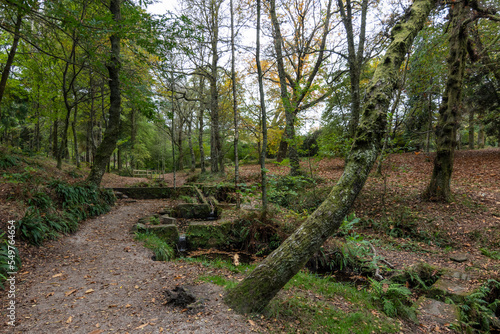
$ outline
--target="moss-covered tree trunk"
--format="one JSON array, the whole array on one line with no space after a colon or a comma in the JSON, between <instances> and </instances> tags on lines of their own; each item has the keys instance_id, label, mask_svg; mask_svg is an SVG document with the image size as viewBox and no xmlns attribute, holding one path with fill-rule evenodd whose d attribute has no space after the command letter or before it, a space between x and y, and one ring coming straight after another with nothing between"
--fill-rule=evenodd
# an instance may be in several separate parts
<instances>
[{"instance_id":1,"label":"moss-covered tree trunk","mask_svg":"<svg viewBox=\"0 0 500 334\"><path fill-rule=\"evenodd\" d=\"M119 58L120 54L120 39L119 32L115 31L110 37L111 51L111 56L107 67L109 75L110 99L109 115L108 124L102 141L97 149L93 165L89 175L87 178L87 182L99 185L105 172L109 160L116 146L120 133L121 96L120 82L119 80L120 62ZM121 0L111 0L109 7L114 21L118 24L114 29L119 29L118 25L121 20Z\"/></svg>"},{"instance_id":2,"label":"moss-covered tree trunk","mask_svg":"<svg viewBox=\"0 0 500 334\"><path fill-rule=\"evenodd\" d=\"M277 249L270 255L236 287L228 291L224 298L225 302L238 312L258 312L262 310L283 286L302 268L309 259L333 233L337 230L346 214L350 211L354 201L362 188L377 157L385 130L387 112L393 92L397 87L398 72L405 56L412 43L414 38L422 28L431 10L435 5L434 0L415 0L409 14L392 29L392 40L384 57L378 66L368 89L366 103L363 109L362 116L343 174L326 199L316 211Z\"/></svg>"},{"instance_id":3,"label":"moss-covered tree trunk","mask_svg":"<svg viewBox=\"0 0 500 334\"><path fill-rule=\"evenodd\" d=\"M455 2L450 9L450 25L451 29L449 39L449 53L447 61L448 67L448 77L439 112L438 122L436 128L436 141L437 149L431 181L424 193L424 198L436 201L449 201L451 197L450 182L453 169L454 152L457 144L457 132L463 79L464 75L465 61L467 40L466 27L464 23L468 9L463 2Z\"/></svg>"}]
</instances>

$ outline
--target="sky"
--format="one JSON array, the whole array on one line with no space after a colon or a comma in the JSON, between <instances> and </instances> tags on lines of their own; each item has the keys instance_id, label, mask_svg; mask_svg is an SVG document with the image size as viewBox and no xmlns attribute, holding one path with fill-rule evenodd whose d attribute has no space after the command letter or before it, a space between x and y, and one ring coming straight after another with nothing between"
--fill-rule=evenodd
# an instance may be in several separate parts
<instances>
[{"instance_id":1,"label":"sky","mask_svg":"<svg viewBox=\"0 0 500 334\"><path fill-rule=\"evenodd\" d=\"M147 9L148 12L156 14L163 14L167 12L168 11L174 11L175 5L176 7L177 1L175 0L158 0L157 3L148 6Z\"/></svg>"}]
</instances>

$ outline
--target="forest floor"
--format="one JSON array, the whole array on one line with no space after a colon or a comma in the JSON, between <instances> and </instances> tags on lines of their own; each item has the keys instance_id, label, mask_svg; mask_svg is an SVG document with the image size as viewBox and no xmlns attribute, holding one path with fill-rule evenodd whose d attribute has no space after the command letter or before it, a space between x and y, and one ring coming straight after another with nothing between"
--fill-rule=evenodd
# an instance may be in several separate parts
<instances>
[{"instance_id":1,"label":"forest floor","mask_svg":"<svg viewBox=\"0 0 500 334\"><path fill-rule=\"evenodd\" d=\"M199 280L200 275L221 275L230 279L242 280L243 274L190 262L179 261L165 262L151 261L151 252L134 240L130 230L141 217L158 212L167 203L162 200L147 200L143 201L121 200L108 214L82 222L79 232L36 247L20 244L23 266L17 275L16 315L17 319L15 333L193 333L308 332L307 324L278 316L246 317L237 315L220 301L224 288ZM384 163L383 177L370 176L355 205L356 215L364 222L355 231L371 241L380 255L400 270L423 261L437 267L465 271L473 277L467 284L475 285L487 278L500 279L500 261L497 257L500 244L500 149L456 152L452 187L454 201L446 204L422 201L420 196L429 180L432 169L432 156L412 153L390 155ZM322 180L319 188L327 189L342 175L343 159L304 160L303 168ZM203 302L199 308L190 309L176 308L165 304L165 290L171 290L177 286L186 287ZM22 217L22 206L8 198L15 198L16 186L4 185L0 187L0 217L4 220ZM409 321L401 321L400 333L452 332L449 328L424 320L417 325ZM142 180L106 175L102 185L108 187L129 186ZM240 172L244 183L258 182L260 166L243 165ZM270 174L285 175L288 168L275 164L269 164ZM335 307L349 311L353 306L349 300L335 300ZM297 289L280 292L279 298L285 303ZM3 292L0 296L2 317L9 301ZM468 260L459 263L449 259L456 254L464 254ZM178 186L189 177L189 173L180 172L177 176ZM0 332L12 333L12 329L2 320ZM166 183L173 182L169 174Z\"/></svg>"}]
</instances>

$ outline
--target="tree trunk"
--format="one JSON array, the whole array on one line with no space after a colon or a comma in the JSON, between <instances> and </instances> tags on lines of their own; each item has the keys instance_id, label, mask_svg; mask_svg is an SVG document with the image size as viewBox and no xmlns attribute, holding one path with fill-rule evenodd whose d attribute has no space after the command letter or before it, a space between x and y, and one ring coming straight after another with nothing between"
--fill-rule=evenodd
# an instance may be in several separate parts
<instances>
[{"instance_id":1,"label":"tree trunk","mask_svg":"<svg viewBox=\"0 0 500 334\"><path fill-rule=\"evenodd\" d=\"M360 81L361 77L361 73L364 57L364 50L366 26L366 20L368 5L368 0L363 0L361 4L361 20L357 52L355 45L355 34L352 22L353 15L352 10L352 5L350 0L346 0L344 6L344 1L338 0L338 5L343 23L346 33L348 48L348 54L347 56L349 69L351 100L351 115L349 125L349 133L351 138L353 138L359 121L361 106Z\"/></svg>"},{"instance_id":2,"label":"tree trunk","mask_svg":"<svg viewBox=\"0 0 500 334\"><path fill-rule=\"evenodd\" d=\"M463 2L457 2L451 7L450 12L451 28L449 40L449 55L447 60L448 66L448 77L439 112L439 117L436 129L436 140L437 150L434 162L434 167L430 183L422 196L428 200L437 201L449 201L451 197L450 182L453 169L454 152L457 144L456 137L461 99L462 83L464 75L467 36L466 27L463 23L466 18L467 10Z\"/></svg>"},{"instance_id":3,"label":"tree trunk","mask_svg":"<svg viewBox=\"0 0 500 334\"><path fill-rule=\"evenodd\" d=\"M432 99L433 94L431 93L433 92L429 92L428 97L428 108L427 112L428 112L427 118L428 116L427 122L428 120L427 128L426 139L425 152L428 153L430 152L430 144L432 131L433 121ZM432 86L432 78L431 80L431 88Z\"/></svg>"},{"instance_id":4,"label":"tree trunk","mask_svg":"<svg viewBox=\"0 0 500 334\"><path fill-rule=\"evenodd\" d=\"M100 185L103 176L109 159L115 148L120 134L121 95L119 76L120 68L120 35L116 32L110 36L111 50L111 56L109 62L106 66L109 74L110 101L109 114L109 118L103 139L97 150L95 160L87 180L87 182L97 185ZM121 13L120 6L121 0L111 0L109 6L114 22L118 25L121 20Z\"/></svg>"},{"instance_id":5,"label":"tree trunk","mask_svg":"<svg viewBox=\"0 0 500 334\"><path fill-rule=\"evenodd\" d=\"M235 176L234 179L235 189L237 194L239 194L239 167L238 146L239 137L238 120L238 111L236 83L235 56L235 43L234 20L234 15L233 0L230 0L231 27L231 72L232 90L234 121L234 139L233 143L234 147L234 164L235 162L234 171ZM239 195L238 195L236 203L236 206L239 210L240 206Z\"/></svg>"},{"instance_id":6,"label":"tree trunk","mask_svg":"<svg viewBox=\"0 0 500 334\"><path fill-rule=\"evenodd\" d=\"M201 173L205 173L206 172L205 163L205 158L203 142L203 129L204 125L203 118L204 110L203 87L203 83L204 79L200 78L200 93L202 94L200 97L200 107L198 117L199 130L198 137L198 142L200 154L200 163Z\"/></svg>"},{"instance_id":7,"label":"tree trunk","mask_svg":"<svg viewBox=\"0 0 500 334\"><path fill-rule=\"evenodd\" d=\"M477 145L479 149L480 149L484 148L485 144L485 136L484 125L482 121L480 120L479 121L478 139L478 143Z\"/></svg>"},{"instance_id":8,"label":"tree trunk","mask_svg":"<svg viewBox=\"0 0 500 334\"><path fill-rule=\"evenodd\" d=\"M190 171L193 172L195 171L196 165L196 160L193 146L192 133L192 128L193 116L191 113L190 118L188 124L188 140L190 155Z\"/></svg>"},{"instance_id":9,"label":"tree trunk","mask_svg":"<svg viewBox=\"0 0 500 334\"><path fill-rule=\"evenodd\" d=\"M287 129L285 125L285 128L281 137L276 159L277 159L277 162L281 162L286 158L288 150L288 146L287 133Z\"/></svg>"},{"instance_id":10,"label":"tree trunk","mask_svg":"<svg viewBox=\"0 0 500 334\"><path fill-rule=\"evenodd\" d=\"M211 173L217 173L223 169L222 160L223 156L220 134L219 121L219 94L217 85L218 77L218 64L219 56L218 51L219 21L219 9L220 3L217 3L217 0L210 0L210 6L211 34L211 47L212 59L210 69L211 70L210 77L210 99L211 121Z\"/></svg>"},{"instance_id":11,"label":"tree trunk","mask_svg":"<svg viewBox=\"0 0 500 334\"><path fill-rule=\"evenodd\" d=\"M267 197L267 175L265 166L265 162L267 146L267 120L266 113L265 96L263 82L263 78L262 67L260 61L260 43L261 21L261 0L257 0L257 14L256 49L256 61L258 76L259 94L261 114L261 123L263 143L262 144L263 147L260 153L261 177L262 204L262 208L264 212L267 210L267 206L268 202ZM239 207L239 200L238 205Z\"/></svg>"},{"instance_id":12,"label":"tree trunk","mask_svg":"<svg viewBox=\"0 0 500 334\"><path fill-rule=\"evenodd\" d=\"M287 88L287 83L282 48L283 40L276 11L276 7L275 0L269 0L269 8L273 29L273 39L276 56L276 61L278 70L278 74L280 86L280 92L281 98L285 112L285 117L286 123L284 136L287 143L291 169L290 172L291 175L300 175L300 167L295 140L295 132L294 128L295 118L294 111L296 107L292 105Z\"/></svg>"},{"instance_id":13,"label":"tree trunk","mask_svg":"<svg viewBox=\"0 0 500 334\"><path fill-rule=\"evenodd\" d=\"M224 299L227 304L238 312L260 312L276 294L305 264L321 246L338 228L344 218L349 212L358 194L362 188L377 157L386 126L387 112L393 92L397 87L397 74L415 36L422 28L431 10L435 4L432 0L416 0L413 4L410 13L392 29L392 40L385 55L376 70L367 92L367 99L351 150L346 162L346 166L343 174L327 198L315 212L277 249L240 283L226 293Z\"/></svg>"},{"instance_id":14,"label":"tree trunk","mask_svg":"<svg viewBox=\"0 0 500 334\"><path fill-rule=\"evenodd\" d=\"M17 49L20 37L20 30L22 22L22 14L21 9L19 9L16 20L14 30L13 42L10 50L4 67L2 73L0 81L0 106L3 98L8 79ZM1 109L0 107L0 120L2 118Z\"/></svg>"},{"instance_id":15,"label":"tree trunk","mask_svg":"<svg viewBox=\"0 0 500 334\"><path fill-rule=\"evenodd\" d=\"M59 122L57 116L57 112L56 114L56 118L53 123L52 132L52 151L53 157L57 158L58 156L58 128Z\"/></svg>"},{"instance_id":16,"label":"tree trunk","mask_svg":"<svg viewBox=\"0 0 500 334\"><path fill-rule=\"evenodd\" d=\"M469 149L472 150L474 149L474 142L475 138L474 133L474 111L473 107L470 107L469 110L469 122L468 127L469 125L468 133Z\"/></svg>"},{"instance_id":17,"label":"tree trunk","mask_svg":"<svg viewBox=\"0 0 500 334\"><path fill-rule=\"evenodd\" d=\"M76 128L77 118L78 107L76 104L74 114L74 118L72 124L73 137L74 145L74 149L75 161L76 167L80 168L80 160L78 147L77 134Z\"/></svg>"}]
</instances>

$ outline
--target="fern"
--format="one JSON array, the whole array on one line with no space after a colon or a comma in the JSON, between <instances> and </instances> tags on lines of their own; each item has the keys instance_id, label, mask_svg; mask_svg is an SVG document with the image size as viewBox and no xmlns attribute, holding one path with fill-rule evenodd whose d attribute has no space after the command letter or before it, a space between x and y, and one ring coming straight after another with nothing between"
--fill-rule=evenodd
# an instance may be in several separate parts
<instances>
[{"instance_id":1,"label":"fern","mask_svg":"<svg viewBox=\"0 0 500 334\"><path fill-rule=\"evenodd\" d=\"M386 281L379 282L369 278L370 282L372 297L376 303L380 306L383 312L390 317L401 317L416 321L416 316L415 309L412 305L411 296L411 291L403 285Z\"/></svg>"},{"instance_id":2,"label":"fern","mask_svg":"<svg viewBox=\"0 0 500 334\"><path fill-rule=\"evenodd\" d=\"M500 295L500 282L492 279L490 279L477 290L466 297L463 304L459 305L460 309L461 322L468 332L474 330L480 330L489 332L493 318L496 317L496 313L500 311L500 298L496 298Z\"/></svg>"},{"instance_id":3,"label":"fern","mask_svg":"<svg viewBox=\"0 0 500 334\"><path fill-rule=\"evenodd\" d=\"M7 273L16 271L20 268L21 264L21 259L18 250L15 246L13 249L11 245L10 249L11 253L9 255L9 247L8 240L5 236L5 231L0 236L0 288L4 288L3 283L7 278ZM14 261L14 265L15 269L13 271L9 263L12 259ZM14 254L11 254L13 250Z\"/></svg>"}]
</instances>

